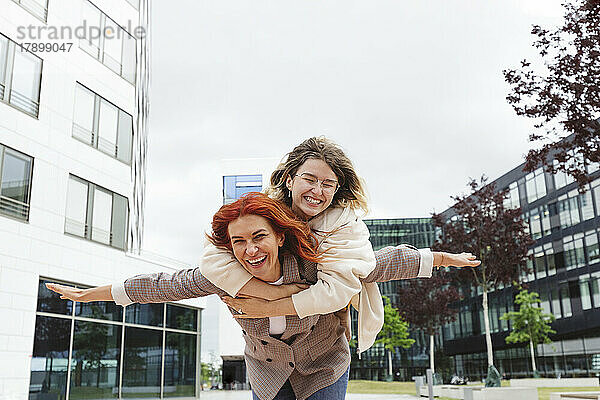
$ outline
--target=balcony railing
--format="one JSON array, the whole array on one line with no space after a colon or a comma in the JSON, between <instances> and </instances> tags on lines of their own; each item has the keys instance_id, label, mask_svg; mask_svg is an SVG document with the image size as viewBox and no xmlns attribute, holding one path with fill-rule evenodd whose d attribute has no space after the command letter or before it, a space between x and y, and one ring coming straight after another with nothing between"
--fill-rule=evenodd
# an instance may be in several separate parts
<instances>
[{"instance_id":1,"label":"balcony railing","mask_svg":"<svg viewBox=\"0 0 600 400\"><path fill-rule=\"evenodd\" d=\"M77 139L95 148L94 141L95 134L87 129L82 127L76 123L73 124L72 136ZM109 155L114 158L117 158L118 154L118 145L113 143L112 142L101 137L97 137L97 149Z\"/></svg>"},{"instance_id":2,"label":"balcony railing","mask_svg":"<svg viewBox=\"0 0 600 400\"><path fill-rule=\"evenodd\" d=\"M67 233L82 237L87 237L88 225L75 220L69 218L65 218L65 233Z\"/></svg>"},{"instance_id":3,"label":"balcony railing","mask_svg":"<svg viewBox=\"0 0 600 400\"><path fill-rule=\"evenodd\" d=\"M89 145L93 145L94 141L94 133L86 129L75 123L73 123L73 125L72 136L79 140L80 140Z\"/></svg>"},{"instance_id":4,"label":"balcony railing","mask_svg":"<svg viewBox=\"0 0 600 400\"><path fill-rule=\"evenodd\" d=\"M108 67L116 73L120 75L122 75L122 67L121 62L112 57L108 54L105 51L103 54L103 58L102 62Z\"/></svg>"},{"instance_id":5,"label":"balcony railing","mask_svg":"<svg viewBox=\"0 0 600 400\"><path fill-rule=\"evenodd\" d=\"M98 149L102 151L115 158L117 157L117 145L101 137L98 137Z\"/></svg>"},{"instance_id":6,"label":"balcony railing","mask_svg":"<svg viewBox=\"0 0 600 400\"><path fill-rule=\"evenodd\" d=\"M16 107L27 113L37 117L39 110L39 104L25 96L14 90L10 90L10 98L9 102Z\"/></svg>"},{"instance_id":7,"label":"balcony railing","mask_svg":"<svg viewBox=\"0 0 600 400\"><path fill-rule=\"evenodd\" d=\"M114 243L114 236L113 232L91 226L91 232L89 225L69 218L65 218L65 225L64 229L65 233L71 234L86 239L120 249L126 249L124 243Z\"/></svg>"},{"instance_id":8,"label":"balcony railing","mask_svg":"<svg viewBox=\"0 0 600 400\"><path fill-rule=\"evenodd\" d=\"M21 219L28 220L30 207L29 204L21 202L5 196L0 196L0 212Z\"/></svg>"}]
</instances>

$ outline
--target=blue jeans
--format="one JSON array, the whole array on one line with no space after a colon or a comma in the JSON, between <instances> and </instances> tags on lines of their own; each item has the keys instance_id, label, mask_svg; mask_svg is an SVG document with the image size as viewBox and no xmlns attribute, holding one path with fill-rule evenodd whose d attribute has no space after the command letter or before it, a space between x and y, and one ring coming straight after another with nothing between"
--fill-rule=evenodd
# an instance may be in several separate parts
<instances>
[{"instance_id":1,"label":"blue jeans","mask_svg":"<svg viewBox=\"0 0 600 400\"><path fill-rule=\"evenodd\" d=\"M346 393L349 375L349 368L337 381L329 386L321 389L309 396L306 400L344 400ZM296 396L288 379L273 400L296 400ZM260 400L253 391L253 400Z\"/></svg>"}]
</instances>

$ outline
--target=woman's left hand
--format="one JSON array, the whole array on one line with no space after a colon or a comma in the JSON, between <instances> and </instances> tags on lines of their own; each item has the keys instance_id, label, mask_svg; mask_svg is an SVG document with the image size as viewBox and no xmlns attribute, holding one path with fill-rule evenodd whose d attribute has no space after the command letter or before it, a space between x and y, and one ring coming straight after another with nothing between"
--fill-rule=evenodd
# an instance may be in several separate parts
<instances>
[{"instance_id":1,"label":"woman's left hand","mask_svg":"<svg viewBox=\"0 0 600 400\"><path fill-rule=\"evenodd\" d=\"M434 266L445 267L451 266L454 267L475 267L480 265L482 261L477 260L476 256L471 253L465 252L459 254L443 252L434 252Z\"/></svg>"},{"instance_id":2,"label":"woman's left hand","mask_svg":"<svg viewBox=\"0 0 600 400\"><path fill-rule=\"evenodd\" d=\"M275 316L276 313L271 306L273 302L271 301L253 297L240 297L234 298L227 296L225 296L220 299L230 307L237 311L238 314L234 314L234 318L244 319L255 318L263 318Z\"/></svg>"}]
</instances>

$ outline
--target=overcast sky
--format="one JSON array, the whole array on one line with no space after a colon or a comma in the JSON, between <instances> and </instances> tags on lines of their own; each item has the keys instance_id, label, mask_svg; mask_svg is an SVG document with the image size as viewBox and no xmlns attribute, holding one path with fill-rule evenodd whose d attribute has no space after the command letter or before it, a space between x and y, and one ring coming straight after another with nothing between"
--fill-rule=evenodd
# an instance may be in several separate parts
<instances>
[{"instance_id":1,"label":"overcast sky","mask_svg":"<svg viewBox=\"0 0 600 400\"><path fill-rule=\"evenodd\" d=\"M224 158L281 157L308 136L327 135L344 148L367 183L373 218L429 216L434 210L440 212L452 204L449 196L465 192L468 178L485 174L494 179L521 163L528 148L529 122L515 115L505 99L508 90L501 71L532 55L530 28L533 23L554 26L560 22L560 0L298 1L212 1L182 0L175 2L152 2L152 81L144 249L194 264L200 255L200 234L219 205L221 192L218 162Z\"/></svg>"}]
</instances>

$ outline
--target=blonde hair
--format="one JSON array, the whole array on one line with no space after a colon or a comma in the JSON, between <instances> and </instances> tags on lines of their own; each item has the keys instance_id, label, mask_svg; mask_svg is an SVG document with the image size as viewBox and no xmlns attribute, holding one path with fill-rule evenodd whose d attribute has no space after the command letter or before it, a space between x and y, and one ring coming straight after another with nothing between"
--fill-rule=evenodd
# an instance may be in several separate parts
<instances>
[{"instance_id":1,"label":"blonde hair","mask_svg":"<svg viewBox=\"0 0 600 400\"><path fill-rule=\"evenodd\" d=\"M349 207L356 210L362 210L365 214L368 212L367 199L364 181L357 174L352 163L339 146L324 136L309 138L294 148L278 166L271 176L270 185L265 191L269 196L286 204L291 207L291 195L286 186L286 180L288 176L294 176L302 164L309 159L316 159L324 161L333 171L338 179L339 187L333 198L331 205L343 207Z\"/></svg>"}]
</instances>

